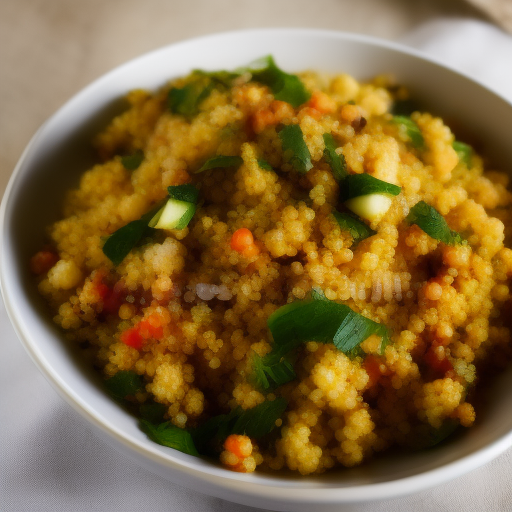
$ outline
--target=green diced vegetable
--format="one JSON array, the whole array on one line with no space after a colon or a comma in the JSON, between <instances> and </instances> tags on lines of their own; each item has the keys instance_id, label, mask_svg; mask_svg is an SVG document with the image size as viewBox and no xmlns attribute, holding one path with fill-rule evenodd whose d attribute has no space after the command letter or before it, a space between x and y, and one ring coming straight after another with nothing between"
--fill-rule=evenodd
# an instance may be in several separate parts
<instances>
[{"instance_id":1,"label":"green diced vegetable","mask_svg":"<svg viewBox=\"0 0 512 512\"><path fill-rule=\"evenodd\" d=\"M125 397L133 395L139 391L143 386L143 380L141 376L132 371L122 371L117 372L116 374L105 381L105 385L110 394L119 399L124 399Z\"/></svg>"},{"instance_id":2,"label":"green diced vegetable","mask_svg":"<svg viewBox=\"0 0 512 512\"><path fill-rule=\"evenodd\" d=\"M329 133L325 133L323 137L325 145L324 153L323 153L325 161L329 164L333 173L335 180L339 183L347 177L348 173L346 163L343 154L338 154L336 151L336 145L333 136Z\"/></svg>"},{"instance_id":3,"label":"green diced vegetable","mask_svg":"<svg viewBox=\"0 0 512 512\"><path fill-rule=\"evenodd\" d=\"M193 203L169 198L166 203L154 216L149 222L149 227L157 229L184 229L189 223L196 211L196 205Z\"/></svg>"},{"instance_id":4,"label":"green diced vegetable","mask_svg":"<svg viewBox=\"0 0 512 512\"><path fill-rule=\"evenodd\" d=\"M369 174L365 173L349 175L343 182L340 192L340 200L344 202L353 198L373 194L386 194L392 196L398 195L401 191L401 187L376 178Z\"/></svg>"},{"instance_id":5,"label":"green diced vegetable","mask_svg":"<svg viewBox=\"0 0 512 512\"><path fill-rule=\"evenodd\" d=\"M217 168L236 167L240 166L243 162L242 158L238 156L232 156L218 155L207 160L195 173L199 173L211 169Z\"/></svg>"},{"instance_id":6,"label":"green diced vegetable","mask_svg":"<svg viewBox=\"0 0 512 512\"><path fill-rule=\"evenodd\" d=\"M253 356L252 361L253 377L254 383L258 388L266 390L280 386L295 379L296 375L292 364L288 358L282 357L278 354L271 354L261 357L255 353Z\"/></svg>"},{"instance_id":7,"label":"green diced vegetable","mask_svg":"<svg viewBox=\"0 0 512 512\"><path fill-rule=\"evenodd\" d=\"M443 216L433 207L422 200L412 207L406 219L409 224L415 224L431 237L446 244L451 245L461 244L465 242L460 234L450 229Z\"/></svg>"},{"instance_id":8,"label":"green diced vegetable","mask_svg":"<svg viewBox=\"0 0 512 512\"><path fill-rule=\"evenodd\" d=\"M457 153L459 160L465 164L467 168L471 167L473 152L473 148L469 145L459 141L454 141L452 146Z\"/></svg>"},{"instance_id":9,"label":"green diced vegetable","mask_svg":"<svg viewBox=\"0 0 512 512\"><path fill-rule=\"evenodd\" d=\"M302 130L298 124L284 126L279 132L279 137L282 143L283 152L285 157L297 172L304 173L308 172L313 166L311 162L311 156L308 148L304 140Z\"/></svg>"},{"instance_id":10,"label":"green diced vegetable","mask_svg":"<svg viewBox=\"0 0 512 512\"><path fill-rule=\"evenodd\" d=\"M189 184L183 184L185 185L169 186L168 191L169 197L177 200L182 201L193 203L197 203L199 194L199 190L193 185Z\"/></svg>"},{"instance_id":11,"label":"green diced vegetable","mask_svg":"<svg viewBox=\"0 0 512 512\"><path fill-rule=\"evenodd\" d=\"M191 434L187 431L176 426L169 422L167 422L156 425L146 420L141 420L140 424L141 428L151 440L161 445L169 447L191 455L198 456L199 454L194 444Z\"/></svg>"},{"instance_id":12,"label":"green diced vegetable","mask_svg":"<svg viewBox=\"0 0 512 512\"><path fill-rule=\"evenodd\" d=\"M311 95L307 90L298 76L286 73L277 67L272 56L268 56L259 60L246 69L252 73L252 79L257 82L267 85L271 90L275 99L289 103L294 107L298 107L309 100Z\"/></svg>"},{"instance_id":13,"label":"green diced vegetable","mask_svg":"<svg viewBox=\"0 0 512 512\"><path fill-rule=\"evenodd\" d=\"M424 139L420 129L418 126L410 117L401 115L402 116L395 116L392 118L392 122L400 126L400 128L404 131L404 135L408 138L414 147L421 150L424 146Z\"/></svg>"},{"instance_id":14,"label":"green diced vegetable","mask_svg":"<svg viewBox=\"0 0 512 512\"><path fill-rule=\"evenodd\" d=\"M334 211L333 215L340 227L344 230L348 230L353 238L355 244L377 233L372 229L365 223L349 214Z\"/></svg>"},{"instance_id":15,"label":"green diced vegetable","mask_svg":"<svg viewBox=\"0 0 512 512\"><path fill-rule=\"evenodd\" d=\"M158 207L145 214L139 219L131 222L112 233L105 242L103 246L103 252L112 262L116 266L120 264L128 254L150 230L148 224L155 214L161 208L161 204Z\"/></svg>"},{"instance_id":16,"label":"green diced vegetable","mask_svg":"<svg viewBox=\"0 0 512 512\"><path fill-rule=\"evenodd\" d=\"M144 154L141 149L137 151L130 155L126 155L121 157L121 162L125 169L132 171L137 169L140 165L144 159Z\"/></svg>"},{"instance_id":17,"label":"green diced vegetable","mask_svg":"<svg viewBox=\"0 0 512 512\"><path fill-rule=\"evenodd\" d=\"M257 162L260 168L266 170L273 171L273 169L271 165L266 160L262 159L258 159Z\"/></svg>"}]
</instances>

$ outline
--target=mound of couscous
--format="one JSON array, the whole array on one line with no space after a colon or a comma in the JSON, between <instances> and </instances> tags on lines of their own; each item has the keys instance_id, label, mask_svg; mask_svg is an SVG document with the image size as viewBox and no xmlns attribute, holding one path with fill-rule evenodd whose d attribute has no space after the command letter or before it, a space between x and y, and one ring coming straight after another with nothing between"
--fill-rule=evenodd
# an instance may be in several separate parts
<instances>
[{"instance_id":1,"label":"mound of couscous","mask_svg":"<svg viewBox=\"0 0 512 512\"><path fill-rule=\"evenodd\" d=\"M49 242L30 262L41 292L69 340L82 346L104 375L109 392L132 407L141 420L141 428L157 442L191 454L214 456L233 471L292 469L304 475L340 466L351 467L386 449L430 447L461 425L469 428L475 421L473 394L482 372L493 371L510 356L512 253L512 197L507 174L488 167L471 145L458 140L441 118L413 107L407 91L385 76L364 84L347 75L329 76L309 72L296 76L281 71L269 56L258 65L235 72L195 72L154 93L138 90L127 94L129 107L98 135L95 144L101 161L86 173L65 199L62 219L48 227Z\"/></svg>"}]
</instances>

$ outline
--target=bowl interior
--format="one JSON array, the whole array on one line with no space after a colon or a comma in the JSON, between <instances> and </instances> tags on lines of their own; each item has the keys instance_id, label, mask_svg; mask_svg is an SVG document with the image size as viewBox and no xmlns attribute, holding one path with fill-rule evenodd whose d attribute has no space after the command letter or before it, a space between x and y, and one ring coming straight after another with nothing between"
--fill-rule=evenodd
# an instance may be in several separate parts
<instances>
[{"instance_id":1,"label":"bowl interior","mask_svg":"<svg viewBox=\"0 0 512 512\"><path fill-rule=\"evenodd\" d=\"M54 115L37 133L23 155L12 177L2 203L1 282L7 309L20 338L37 364L68 401L121 447L140 461L172 479L187 485L201 484L204 492L260 506L280 507L283 502L298 509L311 503L330 503L383 498L414 491L453 477L486 462L512 444L512 394L505 391L512 388L512 370L500 375L489 392L485 409L472 429L429 451L381 457L361 467L308 478L287 475L241 475L225 471L209 461L196 458L150 443L138 428L135 419L104 394L99 380L74 346L70 346L54 326L27 270L29 257L42 245L46 226L59 216L63 193L79 181L80 174L95 161L89 145L93 135L116 113L122 111L124 94L134 88L156 89L172 78L186 74L193 69L234 69L264 55L273 54L278 65L291 72L307 69L329 72L346 72L362 80L384 73L395 75L399 83L407 85L426 108L456 122L478 136L484 154L490 156L497 167L512 172L512 146L508 138L512 125L512 105L469 79L397 46L365 37L329 32L298 30L266 30L223 34L202 38L166 47L134 60L109 73L78 94Z\"/></svg>"}]
</instances>

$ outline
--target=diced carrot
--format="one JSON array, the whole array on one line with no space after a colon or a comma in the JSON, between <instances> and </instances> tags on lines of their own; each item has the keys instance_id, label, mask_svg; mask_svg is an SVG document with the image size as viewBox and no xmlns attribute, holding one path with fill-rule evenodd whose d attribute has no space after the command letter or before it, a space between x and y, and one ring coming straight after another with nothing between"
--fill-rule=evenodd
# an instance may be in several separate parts
<instances>
[{"instance_id":1,"label":"diced carrot","mask_svg":"<svg viewBox=\"0 0 512 512\"><path fill-rule=\"evenodd\" d=\"M145 339L141 335L137 326L135 326L126 330L122 332L120 336L120 340L125 344L139 351L142 347Z\"/></svg>"},{"instance_id":2,"label":"diced carrot","mask_svg":"<svg viewBox=\"0 0 512 512\"><path fill-rule=\"evenodd\" d=\"M248 436L243 435L231 434L226 439L224 443L224 448L235 455L240 458L245 458L251 455L252 451L252 444Z\"/></svg>"},{"instance_id":3,"label":"diced carrot","mask_svg":"<svg viewBox=\"0 0 512 512\"><path fill-rule=\"evenodd\" d=\"M240 253L244 256L248 258L255 256L259 253L259 249L255 243L254 238L251 231L246 228L240 228L234 232L231 238L230 245L232 249Z\"/></svg>"},{"instance_id":4,"label":"diced carrot","mask_svg":"<svg viewBox=\"0 0 512 512\"><path fill-rule=\"evenodd\" d=\"M47 272L56 264L59 259L59 255L51 251L43 250L38 252L31 258L30 263L30 269L34 274L39 275L45 274Z\"/></svg>"},{"instance_id":5,"label":"diced carrot","mask_svg":"<svg viewBox=\"0 0 512 512\"><path fill-rule=\"evenodd\" d=\"M268 108L264 108L256 111L251 117L252 123L251 122L253 131L257 134L262 132L266 127L271 125L276 124L274 113Z\"/></svg>"},{"instance_id":6,"label":"diced carrot","mask_svg":"<svg viewBox=\"0 0 512 512\"><path fill-rule=\"evenodd\" d=\"M321 91L315 91L312 95L308 103L309 106L314 109L321 113L326 113L324 114L333 113L336 109L336 104L334 100L330 98L327 94Z\"/></svg>"},{"instance_id":7,"label":"diced carrot","mask_svg":"<svg viewBox=\"0 0 512 512\"><path fill-rule=\"evenodd\" d=\"M431 346L424 356L424 360L428 365L431 368L435 371L443 375L449 371L453 370L453 366L449 360L449 359L445 357L441 359L439 359L435 351L435 347Z\"/></svg>"}]
</instances>

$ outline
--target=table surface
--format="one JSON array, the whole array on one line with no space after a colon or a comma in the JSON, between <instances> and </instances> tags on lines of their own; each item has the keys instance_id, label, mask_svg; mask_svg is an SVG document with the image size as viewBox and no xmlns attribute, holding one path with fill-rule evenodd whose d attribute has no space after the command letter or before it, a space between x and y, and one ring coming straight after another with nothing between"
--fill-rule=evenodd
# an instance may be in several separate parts
<instances>
[{"instance_id":1,"label":"table surface","mask_svg":"<svg viewBox=\"0 0 512 512\"><path fill-rule=\"evenodd\" d=\"M255 3L244 0L143 0L81 0L0 0L0 195L4 190L10 175L25 146L43 121L80 89L110 69L136 56L160 46L191 37L227 30L262 27L307 27L352 31L393 40L400 39L424 22L438 18L462 17L472 19L486 19L481 13L461 0L314 0L259 0ZM503 470L503 457L508 457L508 469L512 458L509 452L483 469L491 475ZM503 496L496 501L489 500L489 510L512 510L511 505L503 502ZM439 491L439 499L431 504L437 510L447 510L441 497L450 487L442 486ZM76 419L77 427L84 429L86 442L95 443L94 434L89 433L81 420ZM171 510L200 510L187 502L185 493L181 507ZM223 501L212 501L211 510L227 510ZM468 487L479 480L478 470L466 479ZM410 502L420 506L428 497L423 493ZM17 481L20 492L31 487L30 481ZM0 509L7 511L18 510L13 502L3 507L0 496ZM52 451L48 447L44 456L52 458ZM228 510L247 510L242 505ZM459 510L469 510L467 501ZM112 510L104 501L104 510ZM35 501L32 510L40 510ZM2 479L0 474L0 495Z\"/></svg>"}]
</instances>

